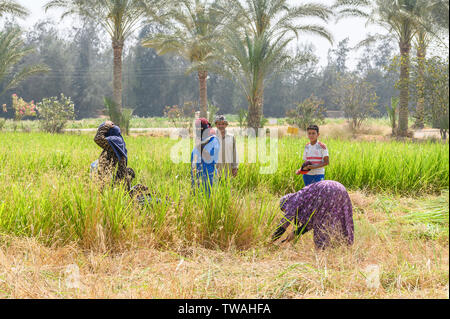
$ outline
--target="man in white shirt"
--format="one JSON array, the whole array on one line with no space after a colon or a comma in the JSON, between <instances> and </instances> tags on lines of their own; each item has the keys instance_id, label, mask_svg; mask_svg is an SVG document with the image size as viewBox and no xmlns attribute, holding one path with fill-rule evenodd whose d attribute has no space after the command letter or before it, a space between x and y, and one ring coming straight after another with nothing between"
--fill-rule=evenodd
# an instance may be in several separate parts
<instances>
[{"instance_id":1,"label":"man in white shirt","mask_svg":"<svg viewBox=\"0 0 450 319\"><path fill-rule=\"evenodd\" d=\"M310 165L305 166L304 170L310 171L303 176L305 187L311 184L325 180L325 166L329 166L329 155L327 147L325 144L317 140L320 135L318 125L312 125L307 128L308 137L310 141L306 146L303 155L303 160L310 163Z\"/></svg>"},{"instance_id":2,"label":"man in white shirt","mask_svg":"<svg viewBox=\"0 0 450 319\"><path fill-rule=\"evenodd\" d=\"M227 133L226 129L229 123L228 122L223 115L221 115L216 117L215 124L218 130L218 137L220 144L220 148L219 157L217 165L218 174L220 179L229 177L231 172L233 177L236 177L238 173L238 169L239 165L237 152L236 141L235 137Z\"/></svg>"}]
</instances>

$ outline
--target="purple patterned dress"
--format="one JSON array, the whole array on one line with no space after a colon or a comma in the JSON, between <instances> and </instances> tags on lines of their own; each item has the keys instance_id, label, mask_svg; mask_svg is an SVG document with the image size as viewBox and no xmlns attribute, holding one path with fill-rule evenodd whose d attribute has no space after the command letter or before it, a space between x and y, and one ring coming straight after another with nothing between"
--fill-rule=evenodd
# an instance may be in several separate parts
<instances>
[{"instance_id":1,"label":"purple patterned dress","mask_svg":"<svg viewBox=\"0 0 450 319\"><path fill-rule=\"evenodd\" d=\"M286 195L281 199L280 204L281 209L284 213L284 217L279 224L279 228L282 232L293 222L301 228L305 227L303 233L312 229L314 232L314 241L317 248L323 249L329 246L334 239L349 245L353 245L354 235L354 229L352 203L345 187L340 183L333 181L321 181L306 187L296 193Z\"/></svg>"}]
</instances>

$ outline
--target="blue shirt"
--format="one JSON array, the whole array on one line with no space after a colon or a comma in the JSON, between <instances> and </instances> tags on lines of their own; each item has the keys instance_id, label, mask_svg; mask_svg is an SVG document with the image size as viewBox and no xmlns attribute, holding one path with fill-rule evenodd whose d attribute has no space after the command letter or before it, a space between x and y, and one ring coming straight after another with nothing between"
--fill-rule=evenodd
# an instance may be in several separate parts
<instances>
[{"instance_id":1,"label":"blue shirt","mask_svg":"<svg viewBox=\"0 0 450 319\"><path fill-rule=\"evenodd\" d=\"M216 136L211 136L209 143L205 145L203 152L210 155L210 159L205 159L203 155L201 157L199 149L195 147L191 155L191 163L196 165L197 172L201 172L205 175L213 175L215 172L215 166L219 159L220 144Z\"/></svg>"}]
</instances>

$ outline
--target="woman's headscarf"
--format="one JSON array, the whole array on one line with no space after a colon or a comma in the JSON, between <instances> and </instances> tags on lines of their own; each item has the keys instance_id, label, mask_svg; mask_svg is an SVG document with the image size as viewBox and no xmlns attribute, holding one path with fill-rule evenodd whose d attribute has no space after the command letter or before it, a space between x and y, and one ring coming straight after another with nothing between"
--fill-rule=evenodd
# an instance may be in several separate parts
<instances>
[{"instance_id":1,"label":"woman's headscarf","mask_svg":"<svg viewBox=\"0 0 450 319\"><path fill-rule=\"evenodd\" d=\"M106 135L106 139L120 161L123 157L125 157L127 162L127 151L125 142L121 134L121 130L118 126L114 126L108 131Z\"/></svg>"},{"instance_id":2,"label":"woman's headscarf","mask_svg":"<svg viewBox=\"0 0 450 319\"><path fill-rule=\"evenodd\" d=\"M203 150L206 145L210 142L212 135L213 132L211 128L211 125L206 118L200 118L196 120L195 124L197 132L197 136L200 137L201 142L199 143L201 144L196 146L200 149L200 154L203 154Z\"/></svg>"}]
</instances>

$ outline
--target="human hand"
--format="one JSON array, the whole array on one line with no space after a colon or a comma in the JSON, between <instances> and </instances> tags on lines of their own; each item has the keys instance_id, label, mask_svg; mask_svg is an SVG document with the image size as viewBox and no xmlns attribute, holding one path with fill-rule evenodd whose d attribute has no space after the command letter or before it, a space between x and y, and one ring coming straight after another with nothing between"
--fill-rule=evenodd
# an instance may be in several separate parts
<instances>
[{"instance_id":1,"label":"human hand","mask_svg":"<svg viewBox=\"0 0 450 319\"><path fill-rule=\"evenodd\" d=\"M295 237L295 232L291 232L286 238L286 239L283 240L282 243L288 243L292 241Z\"/></svg>"}]
</instances>

